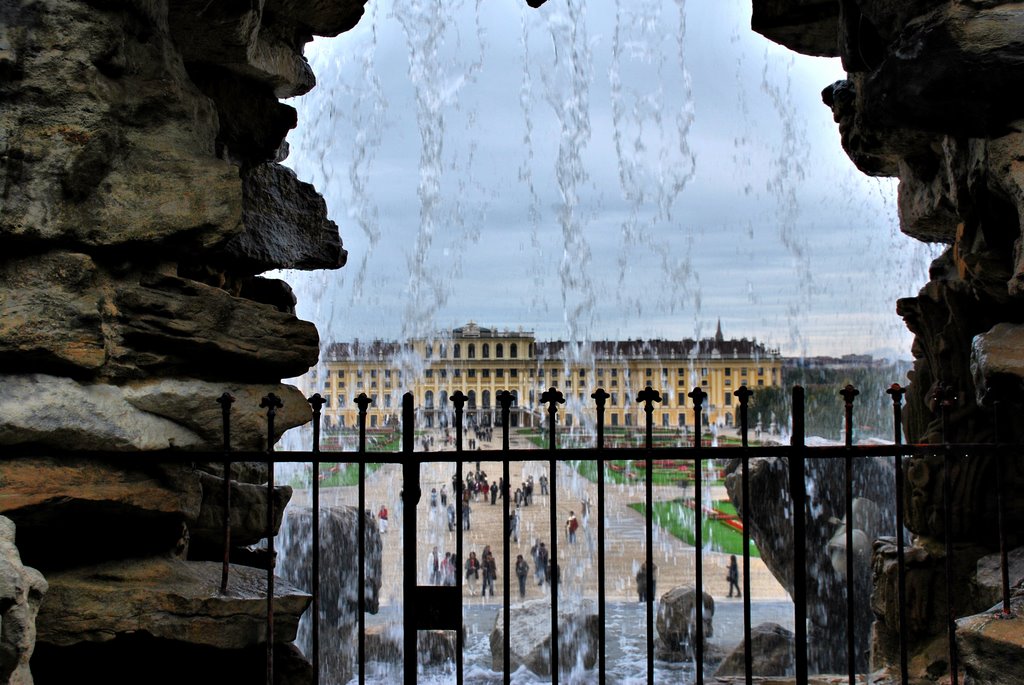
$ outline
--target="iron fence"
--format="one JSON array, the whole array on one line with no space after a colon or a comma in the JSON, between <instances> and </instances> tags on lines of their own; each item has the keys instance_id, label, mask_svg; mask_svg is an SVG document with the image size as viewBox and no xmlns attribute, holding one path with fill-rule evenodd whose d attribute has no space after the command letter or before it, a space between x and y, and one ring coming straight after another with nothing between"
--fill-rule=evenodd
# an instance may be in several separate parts
<instances>
[{"instance_id":1,"label":"iron fence","mask_svg":"<svg viewBox=\"0 0 1024 685\"><path fill-rule=\"evenodd\" d=\"M853 441L854 399L859 392L850 385L840 391L845 407L845 445L823 447L806 445L804 391L799 385L792 389L792 431L789 445L753 446L749 444L748 404L753 393L745 385L734 392L739 404L739 448L706 448L701 417L706 392L696 386L689 395L693 402L692 447L655 447L652 414L661 393L648 386L636 398L646 412L645 445L641 448L606 448L604 414L608 393L599 388L592 395L597 415L595 448L558 448L558 411L565 398L553 387L541 396L547 415L547 449L510 449L508 416L515 397L505 390L497 395L502 417L501 451L486 453L489 460L502 462L503 530L507 530L510 513L510 463L542 460L548 462L550 559L558 572L557 482L559 461L596 461L597 471L597 541L598 681L607 682L606 635L605 478L608 459L632 459L649 467L644 469L646 587L654 588L653 529L653 462L670 451L674 459L693 461L696 610L695 683L703 684L704 638L702 499L704 462L714 459L738 459L742 505L750 503L750 460L766 456L787 458L793 529L794 668L797 683L808 682L807 585L806 518L805 468L809 459L842 460L845 481L846 545L847 668L850 685L857 677L855 635L870 628L855 624L853 581L853 468L858 460L881 457L893 459L899 617L899 679L909 684L904 523L904 457L943 454L948 474L956 459L996 455L997 469L1014 448L1004 445L996 444L907 445L903 443L901 426L904 389L895 383L886 391L892 399L892 444L860 446ZM363 393L354 399L360 408L357 452L345 454L344 461L358 465L358 512L366 512L365 472L368 463L401 464L403 478L404 594L404 682L417 681L417 630L430 629L455 631L456 682L463 684L462 573L457 571L455 588L417 585L416 506L420 499L420 464L439 461L439 453L415 451L415 411L411 392L402 401L402 450L397 453L367 453L366 416L371 400ZM313 411L312 448L308 451L274 451L275 417L283 403L272 393L263 398L260 407L266 410L267 439L265 452L233 451L231 436L232 397L226 393L218 398L223 414L223 449L218 453L160 452L156 458L191 462L220 461L224 463L224 497L222 593L227 591L231 546L229 477L232 462L265 461L268 467L267 498L267 542L270 562L267 569L267 683L273 683L274 512L275 463L309 463L317 475L321 463L339 461L337 452L320 452L323 399L318 393L307 399ZM320 582L319 479L313 476L311 488L313 522L311 534L312 660L314 672L320 675ZM362 685L366 677L365 582L366 516L358 515L358 680ZM744 525L742 560L744 673L746 683L752 683L750 525ZM463 484L462 461L477 461L479 452L464 452L463 409L467 397L457 390L450 398L454 406L456 484ZM510 683L510 536L505 533L503 598L504 682ZM999 475L996 485L999 511L1003 612L1011 614L1006 542L1004 479ZM551 628L550 670L552 683L559 683L559 583L550 582ZM947 583L948 643L951 683L957 685L959 673L952 583ZM646 682L654 683L654 592L646 592ZM940 390L936 398L946 435L954 398L950 390ZM945 478L943 507L947 532L952 530L950 478ZM946 535L947 576L952 579L953 535ZM463 525L456 525L456 559L463 560ZM455 492L456 521L462 522L462 498ZM125 458L125 453L106 453L103 458Z\"/></svg>"}]
</instances>

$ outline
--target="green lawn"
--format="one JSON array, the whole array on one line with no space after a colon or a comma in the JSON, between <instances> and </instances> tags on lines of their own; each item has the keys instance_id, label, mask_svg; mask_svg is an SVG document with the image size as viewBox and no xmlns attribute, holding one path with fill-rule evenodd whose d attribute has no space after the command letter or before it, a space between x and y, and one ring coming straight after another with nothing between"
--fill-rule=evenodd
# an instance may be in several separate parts
<instances>
[{"instance_id":1,"label":"green lawn","mask_svg":"<svg viewBox=\"0 0 1024 685\"><path fill-rule=\"evenodd\" d=\"M357 464L351 463L331 463L325 462L320 465L321 472L326 476L320 483L320 488L358 485L359 468ZM307 471L306 476L293 478L288 484L292 487L298 489L310 487ZM372 473L381 467L381 463L366 463L366 475ZM329 470L335 466L340 466L339 470L333 473Z\"/></svg>"},{"instance_id":2,"label":"green lawn","mask_svg":"<svg viewBox=\"0 0 1024 685\"><path fill-rule=\"evenodd\" d=\"M655 522L667 530L673 535L688 544L693 545L695 541L693 522L693 510L683 505L681 500L657 502L653 503L654 511L653 517ZM722 553L742 555L742 534L720 522L705 517L702 521L702 535L705 546ZM628 506L644 515L647 507L642 503L635 503ZM750 544L750 556L760 557L753 540ZM721 503L716 503L716 508L720 508Z\"/></svg>"}]
</instances>

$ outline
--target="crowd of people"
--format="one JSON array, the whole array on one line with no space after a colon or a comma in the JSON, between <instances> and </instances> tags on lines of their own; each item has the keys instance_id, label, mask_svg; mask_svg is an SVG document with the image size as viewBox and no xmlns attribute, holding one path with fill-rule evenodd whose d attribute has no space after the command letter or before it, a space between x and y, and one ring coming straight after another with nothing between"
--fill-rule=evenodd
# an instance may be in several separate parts
<instances>
[{"instance_id":1,"label":"crowd of people","mask_svg":"<svg viewBox=\"0 0 1024 685\"><path fill-rule=\"evenodd\" d=\"M438 511L438 518L431 514L430 521L440 519L446 522L448 533L456 530L458 511L456 499L461 498L462 529L470 532L473 504L481 502L492 506L509 493L502 478L491 480L483 470L469 470L462 483L453 475L450 491L446 482L430 489L429 504L432 511ZM456 586L459 572L464 573L463 584L470 596L494 597L499 564L490 544L485 544L479 554L473 548L463 563L454 552L442 552L436 544L427 558L427 580L428 584ZM538 588L560 582L560 567L552 562L548 546L543 540L533 539L529 560L517 553L510 572L515 574L520 598L526 598L528 582L531 572ZM523 509L534 504L535 477L529 474L515 492L505 532L511 542L519 544L523 530ZM580 529L587 525L590 501L585 498L581 503L581 517L571 510L564 522L565 541L570 546L577 545ZM649 588L646 563L641 563L635 575L637 595L640 603L655 595L656 566L652 568ZM732 556L727 567L728 597L740 596L739 571L736 557ZM389 512L386 505L381 505L377 516L380 533L387 534L389 526ZM549 480L543 473L536 480L541 496L548 496Z\"/></svg>"}]
</instances>

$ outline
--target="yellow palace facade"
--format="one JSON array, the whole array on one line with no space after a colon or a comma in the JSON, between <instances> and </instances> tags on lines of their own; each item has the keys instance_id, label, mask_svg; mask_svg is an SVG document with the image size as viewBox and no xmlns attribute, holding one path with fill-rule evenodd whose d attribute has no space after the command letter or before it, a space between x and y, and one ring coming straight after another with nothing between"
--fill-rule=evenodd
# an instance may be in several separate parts
<instances>
[{"instance_id":1,"label":"yellow palace facade","mask_svg":"<svg viewBox=\"0 0 1024 685\"><path fill-rule=\"evenodd\" d=\"M708 394L703 413L704 424L732 427L738 420L735 390L744 384L753 389L780 384L782 360L778 352L752 340L726 340L719 326L715 337L698 340L596 341L580 345L559 341L537 342L533 333L481 327L472 322L434 337L406 342L334 343L328 350L323 364L310 375L310 384L328 400L323 409L325 429L357 427L358 408L353 399L362 392L373 400L367 414L370 429L397 426L401 411L401 395L413 392L419 428L441 428L452 424L454 410L448 396L459 389L469 398L464 409L466 425L483 427L501 424L497 393L508 389L516 399L509 419L512 427L546 425L546 410L539 398L551 386L561 391L567 402L559 407L559 424L570 427L595 420L596 412L591 395L599 386L609 394L605 414L606 427L644 426L643 406L635 401L637 393L649 385L660 392L664 402L655 405L654 419L656 427L678 429L693 423L693 405L687 394L698 385Z\"/></svg>"}]
</instances>

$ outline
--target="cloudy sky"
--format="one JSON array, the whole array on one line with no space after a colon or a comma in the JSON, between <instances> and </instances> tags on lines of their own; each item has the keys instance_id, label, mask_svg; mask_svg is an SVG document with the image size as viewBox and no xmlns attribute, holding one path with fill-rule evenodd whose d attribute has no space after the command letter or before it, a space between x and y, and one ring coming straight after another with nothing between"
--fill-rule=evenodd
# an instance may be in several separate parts
<instances>
[{"instance_id":1,"label":"cloudy sky","mask_svg":"<svg viewBox=\"0 0 1024 685\"><path fill-rule=\"evenodd\" d=\"M397 338L468 322L535 331L540 339L687 337L712 334L719 318L727 337L755 337L790 354L909 353L910 337L894 311L895 298L917 293L935 249L900 235L895 220L895 184L859 174L841 151L831 113L819 100L822 87L844 76L838 61L797 56L749 31L750 0L550 0L538 11L517 0L370 0L366 15L354 31L310 45L306 52L320 83L311 93L291 103L299 109L299 128L292 132L289 164L323 193L349 251L349 264L337 273L287 274L300 299L300 315L316 322L326 340Z\"/></svg>"}]
</instances>

